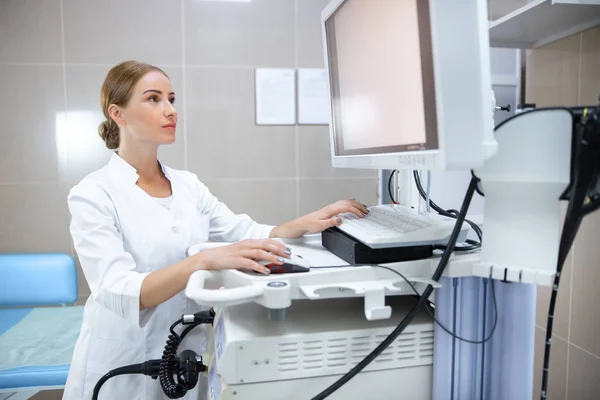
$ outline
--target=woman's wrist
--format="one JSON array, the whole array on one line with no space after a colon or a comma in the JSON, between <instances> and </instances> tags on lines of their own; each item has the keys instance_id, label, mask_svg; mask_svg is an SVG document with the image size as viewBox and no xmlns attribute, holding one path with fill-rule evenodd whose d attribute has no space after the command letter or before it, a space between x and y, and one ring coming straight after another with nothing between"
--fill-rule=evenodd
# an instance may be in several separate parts
<instances>
[{"instance_id":1,"label":"woman's wrist","mask_svg":"<svg viewBox=\"0 0 600 400\"><path fill-rule=\"evenodd\" d=\"M199 270L205 270L209 269L206 261L201 252L199 252L189 257L190 262L189 265L188 269L190 273L190 274Z\"/></svg>"},{"instance_id":2,"label":"woman's wrist","mask_svg":"<svg viewBox=\"0 0 600 400\"><path fill-rule=\"evenodd\" d=\"M291 221L273 228L270 234L270 238L297 238L302 236L307 233L307 229L303 228L300 219L295 220Z\"/></svg>"}]
</instances>

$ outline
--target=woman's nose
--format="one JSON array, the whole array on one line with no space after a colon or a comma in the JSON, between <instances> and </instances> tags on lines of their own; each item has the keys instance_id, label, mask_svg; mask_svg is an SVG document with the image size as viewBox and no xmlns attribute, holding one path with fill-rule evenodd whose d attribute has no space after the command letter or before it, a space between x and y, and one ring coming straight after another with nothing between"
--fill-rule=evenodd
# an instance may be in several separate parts
<instances>
[{"instance_id":1,"label":"woman's nose","mask_svg":"<svg viewBox=\"0 0 600 400\"><path fill-rule=\"evenodd\" d=\"M166 115L169 117L177 117L178 113L177 110L173 104L169 102L166 111Z\"/></svg>"}]
</instances>

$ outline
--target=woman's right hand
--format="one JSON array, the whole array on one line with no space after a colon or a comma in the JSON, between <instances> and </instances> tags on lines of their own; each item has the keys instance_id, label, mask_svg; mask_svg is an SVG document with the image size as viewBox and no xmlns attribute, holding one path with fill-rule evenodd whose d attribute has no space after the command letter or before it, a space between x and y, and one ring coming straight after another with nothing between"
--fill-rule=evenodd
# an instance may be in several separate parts
<instances>
[{"instance_id":1,"label":"woman's right hand","mask_svg":"<svg viewBox=\"0 0 600 400\"><path fill-rule=\"evenodd\" d=\"M247 239L234 244L208 249L200 252L195 255L198 262L199 269L213 270L226 269L250 269L263 274L269 274L270 270L258 262L265 261L276 264L284 264L285 258L289 258L291 251L283 244L270 239Z\"/></svg>"}]
</instances>

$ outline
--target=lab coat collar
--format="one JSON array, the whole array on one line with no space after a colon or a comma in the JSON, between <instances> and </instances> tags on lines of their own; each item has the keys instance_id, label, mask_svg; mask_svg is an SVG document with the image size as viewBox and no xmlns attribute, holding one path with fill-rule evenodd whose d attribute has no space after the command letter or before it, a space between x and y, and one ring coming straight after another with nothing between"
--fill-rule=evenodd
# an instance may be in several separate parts
<instances>
[{"instance_id":1,"label":"lab coat collar","mask_svg":"<svg viewBox=\"0 0 600 400\"><path fill-rule=\"evenodd\" d=\"M111 157L108 164L109 171L115 174L119 179L123 179L130 183L134 184L138 182L139 176L136 169L117 154L117 152L114 152ZM168 179L171 180L171 175L169 169L167 168L159 160L159 164L163 172Z\"/></svg>"}]
</instances>

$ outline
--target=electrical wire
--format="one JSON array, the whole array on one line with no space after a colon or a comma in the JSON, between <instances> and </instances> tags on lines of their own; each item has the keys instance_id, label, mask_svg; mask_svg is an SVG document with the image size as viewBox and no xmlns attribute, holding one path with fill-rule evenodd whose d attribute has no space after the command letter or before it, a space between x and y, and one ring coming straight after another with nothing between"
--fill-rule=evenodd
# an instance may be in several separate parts
<instances>
[{"instance_id":1,"label":"electrical wire","mask_svg":"<svg viewBox=\"0 0 600 400\"><path fill-rule=\"evenodd\" d=\"M413 173L415 179L415 183L422 199L427 200L428 205L441 215L452 218L456 218L458 211L454 209L445 210L440 207L430 198L428 196L425 190L423 189L420 178L416 169ZM478 237L479 242L471 240L466 240L466 243L470 246L455 246L454 251L472 251L480 248L482 241L482 229L476 224L469 220L465 220L471 227ZM396 170L392 170L388 179L388 193L391 199L392 203L397 205L398 203L395 198L392 191L392 183L394 175L399 172ZM433 248L441 250L446 250L445 246L437 245ZM430 176L427 181L430 182ZM472 178L476 179L478 178L474 177Z\"/></svg>"},{"instance_id":2,"label":"electrical wire","mask_svg":"<svg viewBox=\"0 0 600 400\"><path fill-rule=\"evenodd\" d=\"M320 400L324 399L336 391L360 372L367 366L388 347L389 347L414 319L421 308L425 305L433 291L433 286L429 284L420 297L418 301L393 331L389 334L387 338L374 349L371 353L344 375L330 386L313 398L312 400ZM454 227L449 239L448 248L454 248L458 239L459 234L477 185L478 180L473 178L469 185ZM439 281L444 271L452 253L451 251L444 251L437 268L432 277L432 281Z\"/></svg>"},{"instance_id":3,"label":"electrical wire","mask_svg":"<svg viewBox=\"0 0 600 400\"><path fill-rule=\"evenodd\" d=\"M490 279L494 311L494 321L491 329L487 336L482 340L475 340L463 338L452 332L447 328L437 319L432 311L428 307L424 307L428 313L433 319L438 326L455 339L464 342L472 344L484 344L488 342L492 338L495 331L497 327L498 319L498 312L494 281ZM390 268L385 266L377 265L377 267L383 268L388 270L400 276L412 289L415 293L418 298L420 294L416 289L412 283L401 273Z\"/></svg>"},{"instance_id":4,"label":"electrical wire","mask_svg":"<svg viewBox=\"0 0 600 400\"><path fill-rule=\"evenodd\" d=\"M498 321L498 312L496 294L493 280L490 280L492 284L492 293L494 312L494 321L491 329L485 339L477 341L478 340L465 339L452 332L447 328L437 319L432 311L427 307L424 308L433 319L438 326L455 339L464 342L472 344L484 344L491 339L496 329ZM354 264L356 265L323 266L311 267L311 269L321 269L347 267L359 267L366 266L375 267L387 270L401 277L411 288L417 297L420 297L420 294L411 281L404 275L398 271L386 266L377 264Z\"/></svg>"},{"instance_id":5,"label":"electrical wire","mask_svg":"<svg viewBox=\"0 0 600 400\"><path fill-rule=\"evenodd\" d=\"M441 215L453 218L456 218L458 211L453 209L445 210L438 205L431 199L428 200L432 208ZM416 169L413 173L414 180L420 195L424 200L427 195L422 185L420 177ZM480 227L472 221L465 219L465 222L467 222L477 234L480 241L482 240L482 231Z\"/></svg>"},{"instance_id":6,"label":"electrical wire","mask_svg":"<svg viewBox=\"0 0 600 400\"><path fill-rule=\"evenodd\" d=\"M92 400L97 400L98 398L101 387L111 378L122 375L135 374L142 374L154 377L158 377L160 373L160 368L164 361L159 359L157 360L150 360L143 363L124 366L110 371L99 380L95 386L93 391ZM179 338L182 340L193 328L197 327L201 323L197 323L186 327ZM176 334L173 329L183 320L179 320L171 326L170 330L172 334ZM177 362L176 358L168 361L168 362L173 368Z\"/></svg>"},{"instance_id":7,"label":"electrical wire","mask_svg":"<svg viewBox=\"0 0 600 400\"><path fill-rule=\"evenodd\" d=\"M97 400L98 398L101 387L110 379L114 377L122 375L135 374L143 374L151 376L157 376L158 372L158 367L160 363L160 360L151 360L144 363L136 364L129 365L114 369L110 371L99 379L94 388L92 396L92 400Z\"/></svg>"},{"instance_id":8,"label":"electrical wire","mask_svg":"<svg viewBox=\"0 0 600 400\"><path fill-rule=\"evenodd\" d=\"M432 209L437 212L441 215L452 218L456 218L458 211L453 209L445 210L438 205L437 205L430 197L428 201ZM427 199L427 194L425 190L422 185L420 177L417 170L413 171L413 175L416 186L422 199ZM480 227L475 223L469 220L465 219L465 223L469 224L478 237L480 243L478 244L479 248L481 246L483 233ZM472 179L478 179L473 177Z\"/></svg>"},{"instance_id":9,"label":"electrical wire","mask_svg":"<svg viewBox=\"0 0 600 400\"><path fill-rule=\"evenodd\" d=\"M110 371L99 380L95 386L93 391L92 400L97 400L101 387L110 379L116 376L130 374L142 374L150 376L154 378L160 377L161 373L165 374L165 369L172 374L173 369L177 367L178 361L174 355L169 359L165 359L149 360L143 363L124 366ZM176 341L178 346L190 331L200 325L208 323L212 323L212 318L214 318L214 310L210 309L207 316L204 311L194 314L194 321L182 331L179 336L174 329L180 324L185 324L183 317L171 325L170 330L169 342ZM175 354L176 346L172 354Z\"/></svg>"}]
</instances>

